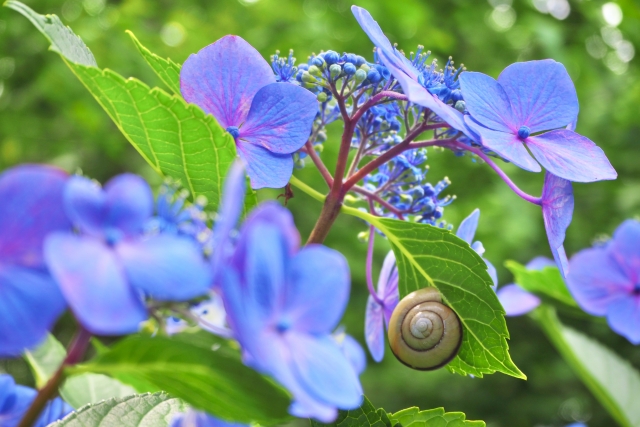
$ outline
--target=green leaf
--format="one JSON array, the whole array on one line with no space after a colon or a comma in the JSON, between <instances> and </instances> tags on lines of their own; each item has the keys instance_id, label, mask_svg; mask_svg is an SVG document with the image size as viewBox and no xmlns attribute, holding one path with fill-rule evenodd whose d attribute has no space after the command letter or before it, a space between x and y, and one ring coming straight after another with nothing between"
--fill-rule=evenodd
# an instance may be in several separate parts
<instances>
[{"instance_id":1,"label":"green leaf","mask_svg":"<svg viewBox=\"0 0 640 427\"><path fill-rule=\"evenodd\" d=\"M189 407L184 402L165 393L145 394L112 399L96 404L88 405L76 412L70 414L62 420L52 423L48 427L169 427L172 419L176 414L187 411Z\"/></svg>"},{"instance_id":2,"label":"green leaf","mask_svg":"<svg viewBox=\"0 0 640 427\"><path fill-rule=\"evenodd\" d=\"M314 420L311 420L312 427L321 427L327 425L335 427L392 427L392 425L388 415L383 409L376 409L367 398L363 396L363 402L360 408L346 411L340 410L338 417L332 424L324 424Z\"/></svg>"},{"instance_id":3,"label":"green leaf","mask_svg":"<svg viewBox=\"0 0 640 427\"><path fill-rule=\"evenodd\" d=\"M132 31L127 30L126 32L131 38L136 47L149 66L150 66L162 81L164 83L177 95L181 96L180 85L180 78L179 80L181 66L168 58L164 59L153 53L140 43Z\"/></svg>"},{"instance_id":4,"label":"green leaf","mask_svg":"<svg viewBox=\"0 0 640 427\"><path fill-rule=\"evenodd\" d=\"M224 180L227 171L237 156L234 139L216 121L214 117L206 114L196 105L186 103L180 96L170 95L158 88L150 88L139 80L132 78L127 79L110 70L97 68L93 56L81 40L54 15L41 16L22 3L10 0L5 5L21 13L33 23L52 44L52 49L60 54L65 62L108 114L126 138L157 173L177 179L190 193L192 197L205 196L209 202L207 209L216 210L219 204ZM245 212L258 203L255 192L250 191L245 203Z\"/></svg>"},{"instance_id":5,"label":"green leaf","mask_svg":"<svg viewBox=\"0 0 640 427\"><path fill-rule=\"evenodd\" d=\"M544 294L572 307L578 307L578 306L569 291L557 267L546 267L541 270L531 270L520 264L510 260L505 262L505 266L512 272L515 277L515 282L526 291Z\"/></svg>"},{"instance_id":6,"label":"green leaf","mask_svg":"<svg viewBox=\"0 0 640 427\"><path fill-rule=\"evenodd\" d=\"M61 397L74 408L79 409L87 404L100 402L108 399L128 396L136 394L135 389L117 380L101 374L86 373L79 375L70 377L65 382L60 390Z\"/></svg>"},{"instance_id":7,"label":"green leaf","mask_svg":"<svg viewBox=\"0 0 640 427\"><path fill-rule=\"evenodd\" d=\"M68 372L90 372L107 374L123 380L122 375L147 383L182 399L195 407L227 420L246 423L256 422L266 426L288 419L289 398L283 390L251 369L243 365L237 357L232 357L223 352L218 352L199 346L167 338L142 336L131 336L116 344L109 352L99 355L93 360L86 364L68 368Z\"/></svg>"},{"instance_id":8,"label":"green leaf","mask_svg":"<svg viewBox=\"0 0 640 427\"><path fill-rule=\"evenodd\" d=\"M66 356L66 351L63 345L52 335L49 333L43 343L33 350L25 352L25 358L29 365L33 373L37 388L42 388L59 368Z\"/></svg>"},{"instance_id":9,"label":"green leaf","mask_svg":"<svg viewBox=\"0 0 640 427\"><path fill-rule=\"evenodd\" d=\"M563 357L612 417L623 427L635 427L640 426L640 405L638 405L638 396L640 396L640 373L632 367L630 363L596 341L562 324L558 318L553 307L543 304L531 313L532 317L538 321L550 340Z\"/></svg>"},{"instance_id":10,"label":"green leaf","mask_svg":"<svg viewBox=\"0 0 640 427\"><path fill-rule=\"evenodd\" d=\"M447 230L429 225L376 217L356 209L345 207L343 212L359 217L371 224L386 235L395 254L399 273L399 289L401 298L414 291L430 286L436 287L440 292L444 302L456 312L462 323L464 331L462 343L457 357L447 365L450 371L464 375L471 374L479 377L498 371L522 379L527 378L513 362L509 354L507 341L509 334L506 323L504 310L492 288L493 283L486 269L486 265L480 256L464 241Z\"/></svg>"},{"instance_id":11,"label":"green leaf","mask_svg":"<svg viewBox=\"0 0 640 427\"><path fill-rule=\"evenodd\" d=\"M421 411L417 408L413 407L398 412L389 416L393 424L399 423L404 427L486 427L485 421L475 421L465 420L465 414L460 412L454 412L446 413L443 407L429 410Z\"/></svg>"}]
</instances>

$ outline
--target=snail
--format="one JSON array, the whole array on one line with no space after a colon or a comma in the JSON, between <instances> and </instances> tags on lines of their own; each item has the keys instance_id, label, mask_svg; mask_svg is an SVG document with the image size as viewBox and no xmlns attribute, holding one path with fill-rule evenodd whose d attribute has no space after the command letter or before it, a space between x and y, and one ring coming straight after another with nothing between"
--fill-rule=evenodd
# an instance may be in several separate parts
<instances>
[{"instance_id":1,"label":"snail","mask_svg":"<svg viewBox=\"0 0 640 427\"><path fill-rule=\"evenodd\" d=\"M458 353L462 340L462 329L460 321L456 313L450 308L443 304L439 291L433 287L428 287L411 293L401 300L393 311L388 328L388 335L390 346L396 358L404 364L414 369L421 370L432 370L440 368L452 360Z\"/></svg>"}]
</instances>

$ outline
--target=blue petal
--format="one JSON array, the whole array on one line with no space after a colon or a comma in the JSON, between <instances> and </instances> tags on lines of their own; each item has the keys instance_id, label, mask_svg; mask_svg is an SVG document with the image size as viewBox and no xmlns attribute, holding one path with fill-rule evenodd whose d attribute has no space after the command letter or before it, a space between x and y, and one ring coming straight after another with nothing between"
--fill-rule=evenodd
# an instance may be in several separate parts
<instances>
[{"instance_id":1,"label":"blue petal","mask_svg":"<svg viewBox=\"0 0 640 427\"><path fill-rule=\"evenodd\" d=\"M0 206L0 259L5 263L15 263L25 266L39 267L43 265L42 244L47 234L53 231L71 230L71 225L64 210L63 201L63 189L68 176L62 171L48 166L26 165L9 169L0 175L0 198L3 202Z\"/></svg>"},{"instance_id":2,"label":"blue petal","mask_svg":"<svg viewBox=\"0 0 640 427\"><path fill-rule=\"evenodd\" d=\"M542 210L545 227L552 252L561 272L564 278L568 273L568 262L562 246L565 239L566 231L571 222L574 206L573 192L571 182L547 172L546 171L542 194Z\"/></svg>"},{"instance_id":3,"label":"blue petal","mask_svg":"<svg viewBox=\"0 0 640 427\"><path fill-rule=\"evenodd\" d=\"M614 301L608 306L607 317L611 329L628 339L632 344L636 345L640 344L640 298L636 295L629 295L625 298L620 298Z\"/></svg>"},{"instance_id":4,"label":"blue petal","mask_svg":"<svg viewBox=\"0 0 640 427\"><path fill-rule=\"evenodd\" d=\"M285 288L284 309L291 320L296 330L314 334L330 333L337 325L341 318L348 302L350 291L350 281L349 268L345 258L339 252L320 245L308 245L298 252L296 256L292 259L289 267L287 284Z\"/></svg>"},{"instance_id":5,"label":"blue petal","mask_svg":"<svg viewBox=\"0 0 640 427\"><path fill-rule=\"evenodd\" d=\"M104 189L106 194L107 206L107 213L105 226L117 228L126 234L131 235L136 235L142 231L145 223L152 215L154 207L152 191L146 181L139 176L132 174L122 174L113 178L105 184Z\"/></svg>"},{"instance_id":6,"label":"blue petal","mask_svg":"<svg viewBox=\"0 0 640 427\"><path fill-rule=\"evenodd\" d=\"M475 235L477 229L480 213L480 209L475 209L472 213L461 222L455 235L460 238L469 244L471 244Z\"/></svg>"},{"instance_id":7,"label":"blue petal","mask_svg":"<svg viewBox=\"0 0 640 427\"><path fill-rule=\"evenodd\" d=\"M211 278L209 269L197 244L190 238L166 234L161 234L138 241L124 241L115 247L116 252L125 272L130 285L142 290L147 294L158 300L179 301L185 301L206 294L209 288Z\"/></svg>"},{"instance_id":8,"label":"blue petal","mask_svg":"<svg viewBox=\"0 0 640 427\"><path fill-rule=\"evenodd\" d=\"M636 220L630 219L625 221L615 230L611 244L611 253L628 278L636 278L636 283L640 283L640 222Z\"/></svg>"},{"instance_id":9,"label":"blue petal","mask_svg":"<svg viewBox=\"0 0 640 427\"><path fill-rule=\"evenodd\" d=\"M358 375L362 373L366 368L366 355L361 345L351 336L345 333L339 344L341 348L343 353L347 358L354 370Z\"/></svg>"},{"instance_id":10,"label":"blue petal","mask_svg":"<svg viewBox=\"0 0 640 427\"><path fill-rule=\"evenodd\" d=\"M465 122L471 129L480 135L482 145L493 151L500 156L523 169L533 172L540 172L542 167L533 159L522 142L515 134L499 131L495 131L481 125L469 116L465 116Z\"/></svg>"},{"instance_id":11,"label":"blue petal","mask_svg":"<svg viewBox=\"0 0 640 427\"><path fill-rule=\"evenodd\" d=\"M377 22L373 18L369 12L364 8L353 5L351 8L352 13L363 30L368 36L374 45L389 55L396 51L389 40L385 35Z\"/></svg>"},{"instance_id":12,"label":"blue petal","mask_svg":"<svg viewBox=\"0 0 640 427\"><path fill-rule=\"evenodd\" d=\"M97 183L87 178L80 176L73 176L68 181L64 190L64 204L66 212L71 220L82 232L96 236L104 236L104 229L105 219L107 212L107 205L106 196L103 191Z\"/></svg>"},{"instance_id":13,"label":"blue petal","mask_svg":"<svg viewBox=\"0 0 640 427\"><path fill-rule=\"evenodd\" d=\"M380 298L384 299L386 295L389 282L392 277L392 274L396 268L395 257L393 251L389 251L386 256L383 262L383 265L380 272L377 285L377 294Z\"/></svg>"},{"instance_id":14,"label":"blue petal","mask_svg":"<svg viewBox=\"0 0 640 427\"><path fill-rule=\"evenodd\" d=\"M568 288L582 309L591 315L602 316L607 314L607 310L612 301L628 296L633 292L634 284L624 273L613 257L610 256L610 249L603 247L597 247L583 250L574 255L569 263L571 272L566 279Z\"/></svg>"},{"instance_id":15,"label":"blue petal","mask_svg":"<svg viewBox=\"0 0 640 427\"><path fill-rule=\"evenodd\" d=\"M211 257L211 262L214 280L223 264L230 257L231 246L229 243L229 237L231 232L235 228L242 211L245 194L245 170L243 162L238 159L233 164L227 173L225 180L221 203L213 231L213 253Z\"/></svg>"},{"instance_id":16,"label":"blue petal","mask_svg":"<svg viewBox=\"0 0 640 427\"><path fill-rule=\"evenodd\" d=\"M547 267L555 267L556 263L552 260L543 256L539 256L534 258L526 264L526 268L530 270L542 270Z\"/></svg>"},{"instance_id":17,"label":"blue petal","mask_svg":"<svg viewBox=\"0 0 640 427\"><path fill-rule=\"evenodd\" d=\"M482 73L465 71L461 73L459 78L462 93L466 107L472 117L483 126L490 129L506 133L515 134L518 130L519 126L512 114L512 108L508 95L499 83L491 77Z\"/></svg>"},{"instance_id":18,"label":"blue petal","mask_svg":"<svg viewBox=\"0 0 640 427\"><path fill-rule=\"evenodd\" d=\"M171 427L242 427L248 425L237 423L227 422L212 416L204 412L197 411L190 408L186 413L175 416L172 421Z\"/></svg>"},{"instance_id":19,"label":"blue petal","mask_svg":"<svg viewBox=\"0 0 640 427\"><path fill-rule=\"evenodd\" d=\"M278 83L272 83L260 89L253 99L249 113L246 120L240 129L239 139L245 144L252 144L263 147L273 153L282 154L290 154L300 149L309 138L318 107L316 96L311 92L297 85Z\"/></svg>"},{"instance_id":20,"label":"blue petal","mask_svg":"<svg viewBox=\"0 0 640 427\"><path fill-rule=\"evenodd\" d=\"M252 211L242 225L239 239L238 239L236 252L240 254L246 253L247 249L247 243L244 237L249 235L248 230L259 224L267 224L276 226L280 231L286 243L287 253L291 258L297 252L300 245L300 235L294 223L291 212L274 201L265 201Z\"/></svg>"},{"instance_id":21,"label":"blue petal","mask_svg":"<svg viewBox=\"0 0 640 427\"><path fill-rule=\"evenodd\" d=\"M484 258L483 259L487 267L487 271L493 282L494 283L493 287L494 291L498 284L498 280L497 271L495 267L491 262Z\"/></svg>"},{"instance_id":22,"label":"blue petal","mask_svg":"<svg viewBox=\"0 0 640 427\"><path fill-rule=\"evenodd\" d=\"M292 334L286 334L286 340L289 346L292 366L299 384L303 388L312 396L324 403L334 405L340 409L354 409L360 406L362 399L362 389L357 376L349 362L333 340L328 336L312 336L304 334Z\"/></svg>"},{"instance_id":23,"label":"blue petal","mask_svg":"<svg viewBox=\"0 0 640 427\"><path fill-rule=\"evenodd\" d=\"M101 335L117 335L137 332L140 322L147 320L147 312L140 298L127 282L125 276L113 250L98 240L64 233L54 233L45 240L45 259L50 270L60 287L75 316L90 332Z\"/></svg>"},{"instance_id":24,"label":"blue petal","mask_svg":"<svg viewBox=\"0 0 640 427\"><path fill-rule=\"evenodd\" d=\"M60 398L54 398L53 400L49 401L45 407L42 411L38 419L33 427L46 427L55 422L63 418L70 413L73 412L73 408L65 402Z\"/></svg>"},{"instance_id":25,"label":"blue petal","mask_svg":"<svg viewBox=\"0 0 640 427\"><path fill-rule=\"evenodd\" d=\"M381 362L384 356L385 339L384 338L384 315L383 308L374 300L372 296L369 296L367 302L365 317L365 339L371 355L374 361Z\"/></svg>"},{"instance_id":26,"label":"blue petal","mask_svg":"<svg viewBox=\"0 0 640 427\"><path fill-rule=\"evenodd\" d=\"M508 96L511 103L514 118L517 126L528 126L532 133L563 127L577 119L579 107L577 95L574 85L564 66L560 63L550 59L515 63L503 70L499 77L498 81Z\"/></svg>"},{"instance_id":27,"label":"blue petal","mask_svg":"<svg viewBox=\"0 0 640 427\"><path fill-rule=\"evenodd\" d=\"M509 284L497 290L497 295L501 303L505 310L507 316L519 316L525 314L534 309L541 303L540 299L536 296L526 291L514 284Z\"/></svg>"},{"instance_id":28,"label":"blue petal","mask_svg":"<svg viewBox=\"0 0 640 427\"><path fill-rule=\"evenodd\" d=\"M283 188L289 181L293 172L293 159L291 154L277 154L270 151L266 148L243 141L238 141L237 147L239 155L245 161L252 189L269 188Z\"/></svg>"},{"instance_id":29,"label":"blue petal","mask_svg":"<svg viewBox=\"0 0 640 427\"><path fill-rule=\"evenodd\" d=\"M537 160L550 172L559 177L576 182L590 182L602 180L616 180L617 174L609 162L604 152L589 139L570 130L561 129L530 137L526 139L527 146Z\"/></svg>"},{"instance_id":30,"label":"blue petal","mask_svg":"<svg viewBox=\"0 0 640 427\"><path fill-rule=\"evenodd\" d=\"M261 88L276 81L275 77L271 68L256 49L239 36L228 35L205 47L196 54L190 55L182 66L180 73L181 92L186 101L197 105L206 112L213 115L224 129L232 126L240 126L246 119L254 97Z\"/></svg>"},{"instance_id":31,"label":"blue petal","mask_svg":"<svg viewBox=\"0 0 640 427\"><path fill-rule=\"evenodd\" d=\"M15 266L0 267L0 357L10 357L17 356L40 343L66 308L64 299L57 285L47 273Z\"/></svg>"},{"instance_id":32,"label":"blue petal","mask_svg":"<svg viewBox=\"0 0 640 427\"><path fill-rule=\"evenodd\" d=\"M34 389L16 384L11 376L7 374L0 374L0 398L4 398L4 401L0 400L0 425L3 427L17 427L24 414L31 404L37 393Z\"/></svg>"}]
</instances>

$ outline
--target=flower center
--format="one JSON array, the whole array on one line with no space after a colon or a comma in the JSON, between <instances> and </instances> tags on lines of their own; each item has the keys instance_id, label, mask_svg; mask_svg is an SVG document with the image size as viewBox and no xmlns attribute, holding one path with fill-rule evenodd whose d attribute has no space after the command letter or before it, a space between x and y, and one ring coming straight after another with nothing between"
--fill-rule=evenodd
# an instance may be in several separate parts
<instances>
[{"instance_id":1,"label":"flower center","mask_svg":"<svg viewBox=\"0 0 640 427\"><path fill-rule=\"evenodd\" d=\"M529 137L531 132L530 128L526 126L522 126L518 131L518 137L523 140Z\"/></svg>"},{"instance_id":2,"label":"flower center","mask_svg":"<svg viewBox=\"0 0 640 427\"><path fill-rule=\"evenodd\" d=\"M230 126L225 130L230 134L231 134L234 139L237 139L239 136L239 128L236 126Z\"/></svg>"},{"instance_id":3,"label":"flower center","mask_svg":"<svg viewBox=\"0 0 640 427\"><path fill-rule=\"evenodd\" d=\"M640 283L636 283L633 290L633 294L637 296L640 296Z\"/></svg>"},{"instance_id":4,"label":"flower center","mask_svg":"<svg viewBox=\"0 0 640 427\"><path fill-rule=\"evenodd\" d=\"M276 328L278 332L285 332L291 328L292 326L292 322L290 318L286 317L281 317L278 321L276 325Z\"/></svg>"},{"instance_id":5,"label":"flower center","mask_svg":"<svg viewBox=\"0 0 640 427\"><path fill-rule=\"evenodd\" d=\"M104 233L105 238L106 242L109 246L112 246L116 244L123 238L123 234L120 230L116 228L111 227L107 229L106 229Z\"/></svg>"}]
</instances>

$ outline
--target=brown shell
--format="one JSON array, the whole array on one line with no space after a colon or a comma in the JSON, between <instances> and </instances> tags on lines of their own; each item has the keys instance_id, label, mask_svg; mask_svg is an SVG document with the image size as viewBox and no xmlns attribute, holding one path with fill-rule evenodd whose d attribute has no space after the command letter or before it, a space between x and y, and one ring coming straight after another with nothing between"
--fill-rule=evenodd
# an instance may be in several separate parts
<instances>
[{"instance_id":1,"label":"brown shell","mask_svg":"<svg viewBox=\"0 0 640 427\"><path fill-rule=\"evenodd\" d=\"M439 291L433 287L428 287L411 293L401 300L393 311L389 324L388 337L392 352L402 363L414 369L421 370L435 370L449 363L458 353L462 340L462 326L456 313L450 308L443 304Z\"/></svg>"}]
</instances>

